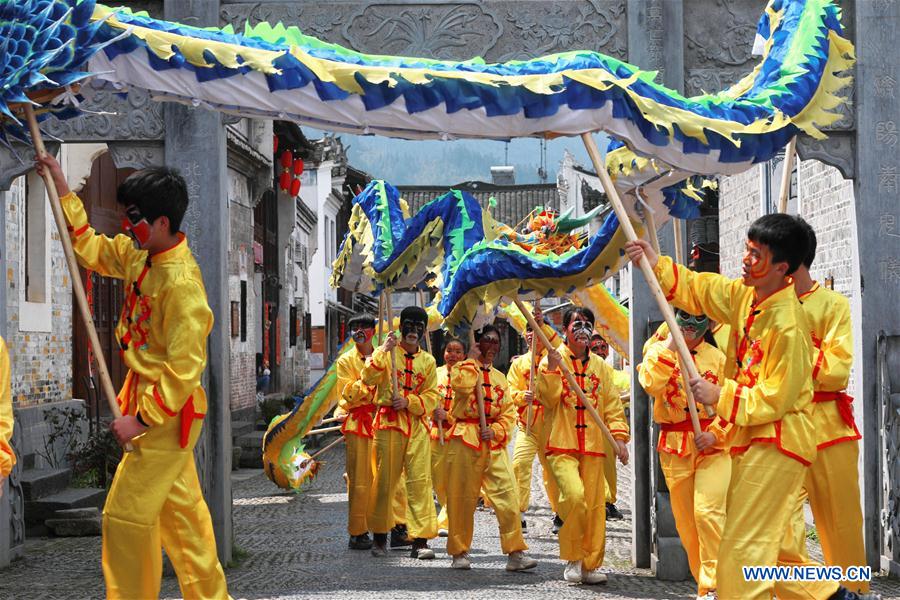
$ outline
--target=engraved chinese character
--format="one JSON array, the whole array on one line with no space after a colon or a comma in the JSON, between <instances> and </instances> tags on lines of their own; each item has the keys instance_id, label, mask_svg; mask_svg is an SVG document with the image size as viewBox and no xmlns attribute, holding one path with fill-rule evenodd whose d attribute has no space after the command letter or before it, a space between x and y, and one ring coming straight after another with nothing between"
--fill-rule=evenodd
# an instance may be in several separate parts
<instances>
[{"instance_id":1,"label":"engraved chinese character","mask_svg":"<svg viewBox=\"0 0 900 600\"><path fill-rule=\"evenodd\" d=\"M881 214L879 220L879 235L883 235L896 237L900 237L900 233L895 232L895 228L896 224L894 215L890 214Z\"/></svg>"},{"instance_id":2,"label":"engraved chinese character","mask_svg":"<svg viewBox=\"0 0 900 600\"><path fill-rule=\"evenodd\" d=\"M888 257L879 261L880 269L880 273L882 281L891 282L896 282L900 283L900 259L893 257Z\"/></svg>"},{"instance_id":3,"label":"engraved chinese character","mask_svg":"<svg viewBox=\"0 0 900 600\"><path fill-rule=\"evenodd\" d=\"M886 193L897 193L898 189L898 169L896 166L888 165L881 165L880 168L878 184L878 191Z\"/></svg>"},{"instance_id":4,"label":"engraved chinese character","mask_svg":"<svg viewBox=\"0 0 900 600\"><path fill-rule=\"evenodd\" d=\"M893 120L888 121L881 121L876 124L876 141L879 143L885 144L893 148L897 144L898 138L898 130L896 124Z\"/></svg>"},{"instance_id":5,"label":"engraved chinese character","mask_svg":"<svg viewBox=\"0 0 900 600\"><path fill-rule=\"evenodd\" d=\"M884 12L888 12L894 4L895 0L876 0L876 6L879 11Z\"/></svg>"},{"instance_id":6,"label":"engraved chinese character","mask_svg":"<svg viewBox=\"0 0 900 600\"><path fill-rule=\"evenodd\" d=\"M875 77L874 86L875 84L875 93L878 98L889 98L893 99L896 86L896 79L890 75L881 75Z\"/></svg>"}]
</instances>

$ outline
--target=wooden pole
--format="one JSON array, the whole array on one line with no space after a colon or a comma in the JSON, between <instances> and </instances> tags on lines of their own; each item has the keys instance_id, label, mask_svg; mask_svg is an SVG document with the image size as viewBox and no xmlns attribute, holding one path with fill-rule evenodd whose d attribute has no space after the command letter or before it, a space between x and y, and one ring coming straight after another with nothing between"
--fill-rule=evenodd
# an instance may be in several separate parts
<instances>
[{"instance_id":1,"label":"wooden pole","mask_svg":"<svg viewBox=\"0 0 900 600\"><path fill-rule=\"evenodd\" d=\"M793 171L793 166L796 150L797 137L795 135L786 146L783 164L783 169L779 199L779 213L787 213L787 207L790 191L791 176Z\"/></svg>"},{"instance_id":2,"label":"wooden pole","mask_svg":"<svg viewBox=\"0 0 900 600\"><path fill-rule=\"evenodd\" d=\"M678 264L686 264L684 258L684 242L682 232L682 223L680 219L672 217L674 245L675 249L675 259Z\"/></svg>"},{"instance_id":3,"label":"wooden pole","mask_svg":"<svg viewBox=\"0 0 900 600\"><path fill-rule=\"evenodd\" d=\"M475 391L479 415L480 426L482 430L486 429L487 425L485 412L484 401L483 378L481 369L482 365L480 358L476 363L477 374L476 378ZM471 326L469 329L469 349L473 348L475 344L474 330Z\"/></svg>"},{"instance_id":4,"label":"wooden pole","mask_svg":"<svg viewBox=\"0 0 900 600\"><path fill-rule=\"evenodd\" d=\"M323 428L310 431L303 437L323 434L337 431L341 431L342 425L338 425L336 426Z\"/></svg>"},{"instance_id":5,"label":"wooden pole","mask_svg":"<svg viewBox=\"0 0 900 600\"><path fill-rule=\"evenodd\" d=\"M342 436L341 436L326 446L314 453L308 460L315 460L319 456L342 442L346 439Z\"/></svg>"},{"instance_id":6,"label":"wooden pole","mask_svg":"<svg viewBox=\"0 0 900 600\"><path fill-rule=\"evenodd\" d=\"M644 207L644 211L643 215L646 227L648 231L648 240L658 255L660 252L660 246L656 227L655 218L648 207Z\"/></svg>"},{"instance_id":7,"label":"wooden pole","mask_svg":"<svg viewBox=\"0 0 900 600\"><path fill-rule=\"evenodd\" d=\"M391 291L386 288L383 292L389 332L393 331L393 313L391 299ZM399 390L395 360L395 352L393 349L390 354L391 364L391 371L392 393L395 398L398 394L398 388Z\"/></svg>"},{"instance_id":8,"label":"wooden pole","mask_svg":"<svg viewBox=\"0 0 900 600\"><path fill-rule=\"evenodd\" d=\"M384 308L384 295L383 293L379 295L378 304L378 315L377 328L378 344L383 343L383 330Z\"/></svg>"},{"instance_id":9,"label":"wooden pole","mask_svg":"<svg viewBox=\"0 0 900 600\"><path fill-rule=\"evenodd\" d=\"M110 377L109 371L95 327L88 303L68 229L56 186L49 172L45 168L43 178L48 193L51 209L63 248L78 309L84 324L97 361L98 372L102 389L114 418L121 418L122 414L117 401L117 396ZM32 106L26 103L24 109L34 147L38 156L46 156L47 154ZM125 448L129 452L132 447L129 442Z\"/></svg>"},{"instance_id":10,"label":"wooden pole","mask_svg":"<svg viewBox=\"0 0 900 600\"><path fill-rule=\"evenodd\" d=\"M616 441L590 401L586 396L584 392L575 379L573 374L564 361L561 361L559 366L569 385L570 389L575 391L587 411L609 441L613 450L618 448ZM515 303L528 321L536 335L539 336L541 342L547 348L549 353L552 347L543 331L538 326L532 314L520 300L516 299Z\"/></svg>"},{"instance_id":11,"label":"wooden pole","mask_svg":"<svg viewBox=\"0 0 900 600\"><path fill-rule=\"evenodd\" d=\"M433 354L432 351L430 333L426 322L425 333L425 344L426 350L429 354ZM439 442L442 447L445 441L444 438L443 421L438 420L437 424L439 436ZM418 294L419 302L424 311L426 308L426 304L423 290L419 289Z\"/></svg>"},{"instance_id":12,"label":"wooden pole","mask_svg":"<svg viewBox=\"0 0 900 600\"><path fill-rule=\"evenodd\" d=\"M699 374L681 331L676 322L674 312L668 302L651 266L645 255L641 257L639 266L662 313L673 337L681 363L691 379L698 378ZM581 138L590 156L600 181L617 216L623 231L629 241L637 241L638 237L635 232L628 215L602 159L591 133L584 133ZM685 391L688 396L687 403L695 435L699 435L701 431L697 409L692 397L689 386Z\"/></svg>"},{"instance_id":13,"label":"wooden pole","mask_svg":"<svg viewBox=\"0 0 900 600\"><path fill-rule=\"evenodd\" d=\"M533 397L535 387L536 355L536 349L537 335L532 330L531 353L529 387L529 389ZM532 399L528 404L526 411L526 435L530 435L531 423L533 416L533 406L534 400Z\"/></svg>"}]
</instances>

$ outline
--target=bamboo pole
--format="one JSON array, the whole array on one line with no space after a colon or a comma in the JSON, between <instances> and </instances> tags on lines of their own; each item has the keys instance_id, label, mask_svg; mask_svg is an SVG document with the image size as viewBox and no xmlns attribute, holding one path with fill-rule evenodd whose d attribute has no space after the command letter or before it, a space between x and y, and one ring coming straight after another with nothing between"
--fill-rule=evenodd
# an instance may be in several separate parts
<instances>
[{"instance_id":1,"label":"bamboo pole","mask_svg":"<svg viewBox=\"0 0 900 600\"><path fill-rule=\"evenodd\" d=\"M480 357L476 365L477 372L476 376L475 391L479 416L480 425L482 430L486 429L487 427L484 402L483 378L481 369L482 365ZM469 329L469 349L473 348L475 344L474 330L471 326Z\"/></svg>"},{"instance_id":2,"label":"bamboo pole","mask_svg":"<svg viewBox=\"0 0 900 600\"><path fill-rule=\"evenodd\" d=\"M660 252L660 246L656 227L655 218L649 208L645 207L644 209L643 216L648 233L648 240L658 255Z\"/></svg>"},{"instance_id":3,"label":"bamboo pole","mask_svg":"<svg viewBox=\"0 0 900 600\"><path fill-rule=\"evenodd\" d=\"M797 138L795 135L786 146L783 164L783 169L779 199L779 213L786 213L790 190L790 183L796 151Z\"/></svg>"},{"instance_id":4,"label":"bamboo pole","mask_svg":"<svg viewBox=\"0 0 900 600\"><path fill-rule=\"evenodd\" d=\"M426 322L425 333L425 344L426 350L429 354L433 354L432 351L430 334ZM438 420L437 424L439 436L439 442L442 447L445 442L444 438L443 421ZM424 311L426 308L426 304L423 290L419 289L418 294L419 302Z\"/></svg>"},{"instance_id":5,"label":"bamboo pole","mask_svg":"<svg viewBox=\"0 0 900 600\"><path fill-rule=\"evenodd\" d=\"M682 364L688 374L690 379L699 378L699 374L680 329L677 325L674 313L663 292L653 270L646 257L642 255L639 265L652 294L658 305L668 325L672 336L676 344L676 349ZM628 215L602 159L591 133L584 133L581 137L591 159L604 190L617 216L623 231L629 241L637 241L638 237L635 232ZM688 396L688 407L695 435L699 435L701 431L698 413L688 387L685 391Z\"/></svg>"},{"instance_id":6,"label":"bamboo pole","mask_svg":"<svg viewBox=\"0 0 900 600\"><path fill-rule=\"evenodd\" d=\"M393 331L393 319L394 321L391 299L391 293L389 289L385 289L383 292L389 332ZM397 397L399 388L395 360L395 352L393 349L390 354L391 368L392 397Z\"/></svg>"},{"instance_id":7,"label":"bamboo pole","mask_svg":"<svg viewBox=\"0 0 900 600\"><path fill-rule=\"evenodd\" d=\"M323 428L309 431L304 437L308 436L319 435L333 432L341 430L342 426L341 424L336 426Z\"/></svg>"},{"instance_id":8,"label":"bamboo pole","mask_svg":"<svg viewBox=\"0 0 900 600\"><path fill-rule=\"evenodd\" d=\"M680 264L686 264L684 257L684 245L682 223L680 219L672 217L674 245L675 247L675 260Z\"/></svg>"},{"instance_id":9,"label":"bamboo pole","mask_svg":"<svg viewBox=\"0 0 900 600\"><path fill-rule=\"evenodd\" d=\"M96 358L102 390L115 419L123 417L120 409L107 365L91 314L65 218L56 186L49 172L45 168L43 178L47 190L51 209L63 248L78 309L83 321ZM45 147L32 106L26 102L24 109L34 147L39 157L47 156ZM125 446L126 451L132 450L132 445L128 442Z\"/></svg>"},{"instance_id":10,"label":"bamboo pole","mask_svg":"<svg viewBox=\"0 0 900 600\"><path fill-rule=\"evenodd\" d=\"M613 449L618 449L617 441L612 435L593 405L587 397L581 387L577 382L573 374L564 361L561 361L559 366L569 385L570 389L574 391L581 401L588 413L598 426L609 441ZM520 300L516 299L515 303L528 321L536 335L539 336L541 342L550 352L552 347L543 331L537 324L532 314Z\"/></svg>"},{"instance_id":11,"label":"bamboo pole","mask_svg":"<svg viewBox=\"0 0 900 600\"><path fill-rule=\"evenodd\" d=\"M537 335L532 330L531 352L529 390L532 395L532 399L528 404L526 411L526 435L530 435L531 427L531 423L533 415L533 396L535 388L536 353L536 347Z\"/></svg>"},{"instance_id":12,"label":"bamboo pole","mask_svg":"<svg viewBox=\"0 0 900 600\"><path fill-rule=\"evenodd\" d=\"M345 440L344 436L341 436L326 446L319 450L314 453L307 461L314 461L316 458Z\"/></svg>"}]
</instances>

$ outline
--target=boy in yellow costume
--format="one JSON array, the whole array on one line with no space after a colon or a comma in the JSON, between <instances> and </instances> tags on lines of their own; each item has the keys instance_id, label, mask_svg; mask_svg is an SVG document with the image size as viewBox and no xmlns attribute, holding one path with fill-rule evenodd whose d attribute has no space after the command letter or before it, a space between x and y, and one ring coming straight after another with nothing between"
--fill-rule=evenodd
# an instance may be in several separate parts
<instances>
[{"instance_id":1,"label":"boy in yellow costume","mask_svg":"<svg viewBox=\"0 0 900 600\"><path fill-rule=\"evenodd\" d=\"M454 365L465 359L466 353L465 347L462 341L451 337L445 344L444 357L445 364L437 369L438 390L441 400L440 405L434 409L433 414L431 433L431 467L433 484L436 497L441 507L437 522L439 536L444 537L448 535L447 495L447 463L446 458L449 441L448 437L452 424L450 417L453 399L453 391L450 381L450 371ZM440 436L443 431L443 440ZM442 423L440 428L437 423Z\"/></svg>"},{"instance_id":2,"label":"boy in yellow costume","mask_svg":"<svg viewBox=\"0 0 900 600\"><path fill-rule=\"evenodd\" d=\"M428 420L439 401L434 357L418 347L425 334L427 314L421 307L411 306L403 309L400 317L401 341L398 345L393 331L389 333L384 343L374 350L362 371L361 381L364 385L377 387L374 428L375 472L369 507L368 524L374 535L372 554L379 557L386 556L387 533L394 524L392 505L401 476L405 474L407 495L407 525L413 541L411 557L421 559L434 559L434 553L427 545L427 540L437 536L436 516L432 495L429 424ZM398 390L393 391L391 368L396 368Z\"/></svg>"},{"instance_id":3,"label":"boy in yellow costume","mask_svg":"<svg viewBox=\"0 0 900 600\"><path fill-rule=\"evenodd\" d=\"M553 415L552 426L546 446L547 458L559 489L559 510L563 525L559 532L560 558L567 562L563 578L569 583L604 584L608 578L600 570L605 552L606 523L604 461L607 445L604 434L588 414L579 396L571 389L560 368L563 361L616 440L616 453L624 465L628 456L626 444L630 438L617 388L612 384L611 369L599 356L589 351L590 340L594 325L594 314L586 307L572 307L564 313L565 345L558 350L551 350L541 362L537 390L539 399Z\"/></svg>"},{"instance_id":4,"label":"boy in yellow costume","mask_svg":"<svg viewBox=\"0 0 900 600\"><path fill-rule=\"evenodd\" d=\"M715 596L717 556L726 514L726 500L730 480L731 462L726 439L731 425L721 418L700 418L702 432L695 442L673 338L669 336L666 340L645 345L643 362L638 366L640 384L653 399L653 418L660 426L657 452L670 494L671 505L680 539L687 555L692 574L698 585L697 598L713 600ZM678 310L676 317L700 375L716 385L724 379L725 354L703 339L710 322L704 315L698 317Z\"/></svg>"},{"instance_id":5,"label":"boy in yellow costume","mask_svg":"<svg viewBox=\"0 0 900 600\"><path fill-rule=\"evenodd\" d=\"M523 355L517 357L512 361L507 376L508 386L512 399L518 410L518 431L515 442L513 456L513 468L517 483L522 531L527 532L527 523L524 516L530 504L530 495L533 463L536 454L542 467L542 478L549 502L554 515L558 515L557 510L558 491L545 455L547 436L551 419L545 413L544 406L536 398L531 389L532 352L530 350ZM535 361L538 365L546 353L539 339L534 339L534 333L528 325L524 336L529 348L534 347L536 352ZM542 316L536 308L534 316L537 322L543 324ZM530 404L531 406L530 430L526 424Z\"/></svg>"},{"instance_id":6,"label":"boy in yellow costume","mask_svg":"<svg viewBox=\"0 0 900 600\"><path fill-rule=\"evenodd\" d=\"M10 362L8 348L4 340L0 337L0 498L2 498L5 482L16 463L16 456L10 443L14 425L11 396Z\"/></svg>"},{"instance_id":7,"label":"boy in yellow costume","mask_svg":"<svg viewBox=\"0 0 900 600\"><path fill-rule=\"evenodd\" d=\"M809 270L815 258L817 243L815 232L807 222L797 216L797 221L806 232L809 242L809 251L793 276L795 289L808 323L812 343L813 419L818 453L806 476L805 491L795 509L792 526L779 560L785 564L808 562L803 501L807 493L826 564L844 567L866 565L859 483L858 462L860 433L855 423L851 398L846 392L853 360L853 347L849 301L842 295L821 286L811 278ZM842 582L845 586L858 592L868 592L869 582Z\"/></svg>"},{"instance_id":8,"label":"boy in yellow costume","mask_svg":"<svg viewBox=\"0 0 900 600\"><path fill-rule=\"evenodd\" d=\"M527 549L520 524L515 480L506 447L510 440L516 417L515 405L509 396L506 377L490 365L500 348L499 331L490 324L482 328L477 344L469 349L469 359L456 364L450 374L454 395L451 417L453 421L447 454L449 531L447 551L453 558L451 569L471 569L469 553L473 536L474 516L480 489L484 490L489 498L498 521L502 552L508 555L506 570L519 571L534 568L538 563L523 552ZM481 428L475 385L482 385L486 428Z\"/></svg>"},{"instance_id":9,"label":"boy in yellow costume","mask_svg":"<svg viewBox=\"0 0 900 600\"><path fill-rule=\"evenodd\" d=\"M376 387L363 384L361 376L366 360L374 351L372 340L375 330L375 319L371 315L361 314L353 317L348 323L351 338L354 342L354 349L344 353L336 361L337 385L341 391L338 412L346 415L341 428L345 439L346 461L346 472L348 480L348 548L361 550L370 549L372 544L367 525L368 506L373 477L372 452L373 424L376 407L374 403Z\"/></svg>"},{"instance_id":10,"label":"boy in yellow costume","mask_svg":"<svg viewBox=\"0 0 900 600\"><path fill-rule=\"evenodd\" d=\"M658 257L650 245L642 240L627 243L625 248L633 262L645 255L660 281L661 286L673 306L731 325L733 334L726 354L725 379L716 385L700 377L690 380L693 395L698 402L715 407L719 416L736 425L731 442L732 476L728 494L726 520L719 551L717 570L717 594L721 600L752 600L772 598L776 582L745 580L743 566L775 567L789 521L808 468L817 455L812 413L811 348L808 325L789 277L805 258L808 244L805 232L791 215L771 214L757 219L748 230L741 280L732 280L714 273L695 273L664 256ZM830 580L813 582L791 582L792 592L807 598L845 600L858 596Z\"/></svg>"},{"instance_id":11,"label":"boy in yellow costume","mask_svg":"<svg viewBox=\"0 0 900 600\"><path fill-rule=\"evenodd\" d=\"M624 519L624 515L620 512L616 505L617 499L617 483L616 454L614 449L609 448L608 442L604 465L604 470L606 485L606 520L619 520ZM609 355L609 344L596 329L591 336L591 352L598 355L605 363ZM621 394L630 391L630 380L627 372L614 369L610 366L613 383L620 393L619 399L622 403ZM623 412L626 404L623 402Z\"/></svg>"},{"instance_id":12,"label":"boy in yellow costume","mask_svg":"<svg viewBox=\"0 0 900 600\"><path fill-rule=\"evenodd\" d=\"M130 369L117 399L123 415L110 425L120 444L133 443L134 450L125 454L118 468L103 510L102 562L108 598L155 598L159 596L162 568L161 547L171 559L184 598L227 598L226 581L218 559L210 514L200 488L193 453L207 408L207 399L199 380L207 364L206 341L214 323L200 271L179 228L189 201L184 180L173 170L157 167L138 171L125 180L117 189L117 202L124 207L123 229L131 235L99 236L89 225L81 200L70 191L56 159L46 156L39 160L39 172L49 171L56 184L80 265L102 275L125 280L127 294L116 332L124 362Z\"/></svg>"}]
</instances>

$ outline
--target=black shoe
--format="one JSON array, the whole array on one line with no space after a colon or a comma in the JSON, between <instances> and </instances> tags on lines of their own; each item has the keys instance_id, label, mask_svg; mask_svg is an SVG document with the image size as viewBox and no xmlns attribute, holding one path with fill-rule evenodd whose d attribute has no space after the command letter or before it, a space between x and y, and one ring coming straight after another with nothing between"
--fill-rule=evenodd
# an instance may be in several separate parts
<instances>
[{"instance_id":1,"label":"black shoe","mask_svg":"<svg viewBox=\"0 0 900 600\"><path fill-rule=\"evenodd\" d=\"M606 503L606 516L607 520L620 520L624 519L624 515L618 509L615 504L611 503Z\"/></svg>"},{"instance_id":2,"label":"black shoe","mask_svg":"<svg viewBox=\"0 0 900 600\"><path fill-rule=\"evenodd\" d=\"M828 599L831 600L882 600L882 596L880 594L870 593L861 594L852 591L842 586Z\"/></svg>"},{"instance_id":3,"label":"black shoe","mask_svg":"<svg viewBox=\"0 0 900 600\"><path fill-rule=\"evenodd\" d=\"M564 523L558 514L555 513L551 530L554 535L558 535L559 531Z\"/></svg>"},{"instance_id":4,"label":"black shoe","mask_svg":"<svg viewBox=\"0 0 900 600\"><path fill-rule=\"evenodd\" d=\"M523 535L525 532L526 534L528 530L527 526L527 523L525 519L522 519L521 522L521 528Z\"/></svg>"},{"instance_id":5,"label":"black shoe","mask_svg":"<svg viewBox=\"0 0 900 600\"><path fill-rule=\"evenodd\" d=\"M435 558L435 554L433 550L428 547L426 538L417 538L412 543L412 548L409 556L414 559L427 560L431 560Z\"/></svg>"},{"instance_id":6,"label":"black shoe","mask_svg":"<svg viewBox=\"0 0 900 600\"><path fill-rule=\"evenodd\" d=\"M364 550L371 549L373 544L372 540L369 537L368 532L354 536L350 536L348 545L349 549L358 550Z\"/></svg>"},{"instance_id":7,"label":"black shoe","mask_svg":"<svg viewBox=\"0 0 900 600\"><path fill-rule=\"evenodd\" d=\"M390 531L390 547L395 548L409 546L412 544L412 540L409 538L407 528L405 524L398 524Z\"/></svg>"},{"instance_id":8,"label":"black shoe","mask_svg":"<svg viewBox=\"0 0 900 600\"><path fill-rule=\"evenodd\" d=\"M387 542L387 533L376 533L373 535L374 541L371 550L372 555L376 557L383 557L387 556L387 552L386 548Z\"/></svg>"}]
</instances>

